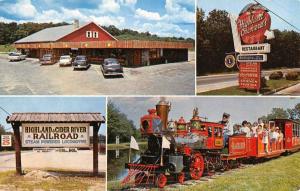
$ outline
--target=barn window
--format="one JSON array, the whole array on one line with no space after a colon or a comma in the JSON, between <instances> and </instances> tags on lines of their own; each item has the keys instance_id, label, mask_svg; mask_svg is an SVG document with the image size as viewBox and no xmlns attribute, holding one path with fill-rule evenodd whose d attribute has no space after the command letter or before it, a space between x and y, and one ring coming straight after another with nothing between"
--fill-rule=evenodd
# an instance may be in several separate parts
<instances>
[{"instance_id":1,"label":"barn window","mask_svg":"<svg viewBox=\"0 0 300 191\"><path fill-rule=\"evenodd\" d=\"M93 34L93 38L98 38L98 32L94 31Z\"/></svg>"},{"instance_id":2,"label":"barn window","mask_svg":"<svg viewBox=\"0 0 300 191\"><path fill-rule=\"evenodd\" d=\"M86 31L86 38L92 38L92 31Z\"/></svg>"}]
</instances>

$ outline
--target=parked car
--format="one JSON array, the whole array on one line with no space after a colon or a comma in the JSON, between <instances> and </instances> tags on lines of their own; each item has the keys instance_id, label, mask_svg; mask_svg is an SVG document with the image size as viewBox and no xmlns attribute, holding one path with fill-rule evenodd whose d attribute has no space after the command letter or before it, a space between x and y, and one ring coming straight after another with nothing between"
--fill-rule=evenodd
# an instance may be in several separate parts
<instances>
[{"instance_id":1,"label":"parked car","mask_svg":"<svg viewBox=\"0 0 300 191\"><path fill-rule=\"evenodd\" d=\"M18 61L25 60L26 59L26 55L24 55L21 53L16 52L12 52L8 54L8 57L9 61Z\"/></svg>"},{"instance_id":2,"label":"parked car","mask_svg":"<svg viewBox=\"0 0 300 191\"><path fill-rule=\"evenodd\" d=\"M90 65L88 61L86 56L82 55L78 55L74 60L73 64L74 70L77 69L83 69L81 68L85 69L87 69L91 66Z\"/></svg>"},{"instance_id":3,"label":"parked car","mask_svg":"<svg viewBox=\"0 0 300 191\"><path fill-rule=\"evenodd\" d=\"M123 75L123 68L118 60L119 59L111 58L106 58L108 59L104 59L104 61L101 65L101 69L104 76L112 76Z\"/></svg>"},{"instance_id":4,"label":"parked car","mask_svg":"<svg viewBox=\"0 0 300 191\"><path fill-rule=\"evenodd\" d=\"M72 64L72 57L69 55L63 55L62 57L61 55L59 62L59 66L71 66Z\"/></svg>"},{"instance_id":5,"label":"parked car","mask_svg":"<svg viewBox=\"0 0 300 191\"><path fill-rule=\"evenodd\" d=\"M43 56L40 61L41 65L48 65L55 64L55 62L54 58L52 54L47 54L43 55Z\"/></svg>"}]
</instances>

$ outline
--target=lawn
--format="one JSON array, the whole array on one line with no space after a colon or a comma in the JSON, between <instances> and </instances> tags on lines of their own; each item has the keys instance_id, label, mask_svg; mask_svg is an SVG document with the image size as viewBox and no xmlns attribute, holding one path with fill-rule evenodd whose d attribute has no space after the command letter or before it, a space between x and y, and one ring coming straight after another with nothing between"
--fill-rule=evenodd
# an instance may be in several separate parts
<instances>
[{"instance_id":1,"label":"lawn","mask_svg":"<svg viewBox=\"0 0 300 191\"><path fill-rule=\"evenodd\" d=\"M130 145L130 143L122 143L118 144L107 144L107 150L111 150L122 149L129 149ZM143 146L147 144L146 140L145 142L138 142L139 147L140 146Z\"/></svg>"},{"instance_id":2,"label":"lawn","mask_svg":"<svg viewBox=\"0 0 300 191\"><path fill-rule=\"evenodd\" d=\"M3 52L5 53L10 52L15 50L15 48L13 46L9 45L0 45L0 53Z\"/></svg>"},{"instance_id":3,"label":"lawn","mask_svg":"<svg viewBox=\"0 0 300 191\"><path fill-rule=\"evenodd\" d=\"M177 189L183 191L196 191L200 190L207 191L295 191L300 190L300 152L294 154L287 156L282 156L276 159L272 159L268 161L244 168L227 171L222 175L211 181L204 181L198 184L189 186L187 185ZM117 190L124 189L119 181L108 181L107 186L108 190ZM170 188L166 187L165 190L174 190L174 188ZM151 190L155 191L160 189L155 188L151 188Z\"/></svg>"},{"instance_id":4,"label":"lawn","mask_svg":"<svg viewBox=\"0 0 300 191\"><path fill-rule=\"evenodd\" d=\"M224 191L264 191L268 190L273 191L295 191L300 190L300 152L294 154L289 156L285 156L262 163L243 169L239 169L236 171L226 175L218 177L218 178L210 182L206 182L193 186L189 187L186 191L198 190L213 191L217 190Z\"/></svg>"},{"instance_id":5,"label":"lawn","mask_svg":"<svg viewBox=\"0 0 300 191\"><path fill-rule=\"evenodd\" d=\"M41 190L45 191L56 190L98 190L104 190L105 186L105 178L93 177L73 177L63 176L56 180L38 180L31 178L26 178L22 176L16 176L14 171L7 171L3 172L0 172L0 190Z\"/></svg>"},{"instance_id":6,"label":"lawn","mask_svg":"<svg viewBox=\"0 0 300 191\"><path fill-rule=\"evenodd\" d=\"M249 90L241 89L237 86L231 86L233 87L229 87L221 89L204 92L198 93L198 95L257 95L257 94L256 90ZM300 82L300 78L297 78L299 79L294 81L292 80L288 80L284 79L278 80L268 80L267 83L267 87L261 89L260 93L263 94L265 94L271 91L287 86L296 84Z\"/></svg>"}]
</instances>

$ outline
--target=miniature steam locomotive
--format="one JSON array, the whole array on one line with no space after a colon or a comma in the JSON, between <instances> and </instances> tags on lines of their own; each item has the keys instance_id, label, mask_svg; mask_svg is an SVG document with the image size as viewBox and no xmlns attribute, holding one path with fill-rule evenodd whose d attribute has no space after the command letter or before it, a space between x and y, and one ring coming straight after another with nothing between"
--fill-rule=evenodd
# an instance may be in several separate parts
<instances>
[{"instance_id":1,"label":"miniature steam locomotive","mask_svg":"<svg viewBox=\"0 0 300 191\"><path fill-rule=\"evenodd\" d=\"M300 126L297 122L286 119L277 119L273 121L284 133L284 140L282 143L272 144L272 153L266 153L263 148L262 137L247 137L244 135L238 135L230 136L226 148L223 138L224 124L204 121L198 116L198 109L194 109L193 116L191 120L187 123L182 116L178 121L168 121L168 115L172 104L162 99L156 106L156 109L149 109L148 114L142 117L140 121L141 125L140 129L142 136L147 137L148 141L147 149L140 157L137 161L125 164L125 168L129 169L128 174L122 182L124 184L129 183L132 178L135 185L146 184L153 184L162 189L168 182L177 182L182 183L188 179L199 180L204 173L210 174L218 170L227 170L231 168L238 167L243 160L256 160L266 158L270 158L278 156L285 152L293 152L300 149ZM164 147L164 142L168 142L168 146Z\"/></svg>"}]
</instances>

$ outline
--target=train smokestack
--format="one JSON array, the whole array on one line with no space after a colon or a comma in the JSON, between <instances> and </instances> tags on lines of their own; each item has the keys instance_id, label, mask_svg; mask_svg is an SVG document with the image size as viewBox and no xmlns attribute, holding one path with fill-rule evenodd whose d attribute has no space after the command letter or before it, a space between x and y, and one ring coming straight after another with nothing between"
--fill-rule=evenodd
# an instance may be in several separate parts
<instances>
[{"instance_id":1,"label":"train smokestack","mask_svg":"<svg viewBox=\"0 0 300 191\"><path fill-rule=\"evenodd\" d=\"M161 97L160 100L156 106L156 111L158 116L161 118L162 122L162 129L163 131L167 130L168 116L169 112L171 108L171 103L165 100L167 99L163 97Z\"/></svg>"}]
</instances>

